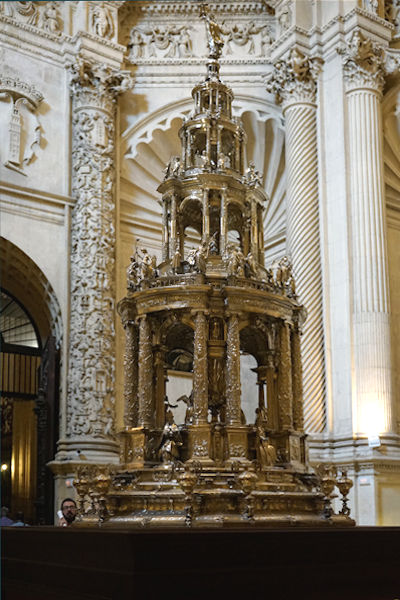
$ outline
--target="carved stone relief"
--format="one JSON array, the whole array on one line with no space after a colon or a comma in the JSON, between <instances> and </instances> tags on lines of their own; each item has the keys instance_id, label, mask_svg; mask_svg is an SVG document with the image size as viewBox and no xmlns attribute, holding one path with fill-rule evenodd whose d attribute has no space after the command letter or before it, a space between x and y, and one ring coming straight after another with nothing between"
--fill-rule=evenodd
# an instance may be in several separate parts
<instances>
[{"instance_id":1,"label":"carved stone relief","mask_svg":"<svg viewBox=\"0 0 400 600\"><path fill-rule=\"evenodd\" d=\"M267 81L267 91L275 94L277 102L282 102L284 107L293 102L298 102L302 101L315 102L317 77L320 69L320 61L316 58L310 58L305 55L295 46L290 52L286 60L281 60L275 63L273 72Z\"/></svg>"},{"instance_id":2,"label":"carved stone relief","mask_svg":"<svg viewBox=\"0 0 400 600\"><path fill-rule=\"evenodd\" d=\"M114 260L115 237L113 188L114 174L115 104L117 95L130 87L132 83L128 73L117 71L103 65L93 65L79 58L76 63L70 65L73 106L72 188L76 203L73 210L71 233L71 307L67 423L67 435L112 438L114 433L114 328Z\"/></svg>"},{"instance_id":3,"label":"carved stone relief","mask_svg":"<svg viewBox=\"0 0 400 600\"><path fill-rule=\"evenodd\" d=\"M385 0L385 18L395 26L395 31L394 38L397 39L400 37L400 0Z\"/></svg>"},{"instance_id":4,"label":"carved stone relief","mask_svg":"<svg viewBox=\"0 0 400 600\"><path fill-rule=\"evenodd\" d=\"M61 6L64 2L54 1L45 2L27 1L14 1L12 2L4 2L0 3L0 12L27 25L32 25L55 35L60 35L64 30L64 21L61 15L62 10Z\"/></svg>"},{"instance_id":5,"label":"carved stone relief","mask_svg":"<svg viewBox=\"0 0 400 600\"><path fill-rule=\"evenodd\" d=\"M360 31L355 31L346 46L339 48L338 52L343 56L344 75L346 84L348 90L353 88L364 87L372 88L379 92L382 92L384 81L384 50L370 39L365 37Z\"/></svg>"},{"instance_id":6,"label":"carved stone relief","mask_svg":"<svg viewBox=\"0 0 400 600\"><path fill-rule=\"evenodd\" d=\"M91 5L91 12L90 19L91 29L94 34L102 38L107 39L111 39L114 35L115 30L114 25L113 19L109 10L104 4L103 2L92 2Z\"/></svg>"},{"instance_id":7,"label":"carved stone relief","mask_svg":"<svg viewBox=\"0 0 400 600\"><path fill-rule=\"evenodd\" d=\"M163 26L156 24L151 24L150 26L134 27L130 33L130 39L128 46L130 49L129 60L134 61L139 58L185 58L193 56L190 28L184 25L178 26Z\"/></svg>"},{"instance_id":8,"label":"carved stone relief","mask_svg":"<svg viewBox=\"0 0 400 600\"><path fill-rule=\"evenodd\" d=\"M42 94L32 85L10 76L0 75L0 101L5 101L9 103L8 130L8 140L5 145L5 151L2 157L5 166L25 175L23 168L33 160L41 138L41 126L37 116L36 111L43 98Z\"/></svg>"}]
</instances>

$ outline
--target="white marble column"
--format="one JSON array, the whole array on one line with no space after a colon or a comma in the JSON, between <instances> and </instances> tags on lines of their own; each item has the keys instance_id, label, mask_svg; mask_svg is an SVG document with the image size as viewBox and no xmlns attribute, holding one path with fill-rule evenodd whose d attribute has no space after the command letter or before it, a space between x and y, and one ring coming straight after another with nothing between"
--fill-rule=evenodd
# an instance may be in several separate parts
<instances>
[{"instance_id":1,"label":"white marble column","mask_svg":"<svg viewBox=\"0 0 400 600\"><path fill-rule=\"evenodd\" d=\"M392 412L392 393L387 252L386 243L386 224L384 190L381 108L380 104L384 82L382 50L357 31L344 52L344 75L347 97L349 133L349 156L351 203L352 290L353 344L354 365L353 392L355 398L356 418L353 427L355 433L372 435L394 431L394 421Z\"/></svg>"},{"instance_id":2,"label":"white marble column","mask_svg":"<svg viewBox=\"0 0 400 600\"><path fill-rule=\"evenodd\" d=\"M94 64L79 57L71 67L72 125L72 193L75 199L71 227L71 309L67 396L66 440L60 440L59 450L81 449L87 458L101 460L112 459L117 450L114 428L115 318L115 224L114 173L115 108L117 95L131 86L132 82L128 74L103 65Z\"/></svg>"},{"instance_id":3,"label":"white marble column","mask_svg":"<svg viewBox=\"0 0 400 600\"><path fill-rule=\"evenodd\" d=\"M294 47L286 60L277 62L267 89L276 93L277 99L282 103L286 129L287 211L287 248L293 267L299 299L306 307L308 315L304 326L301 347L303 366L304 414L306 430L314 432L322 431L326 424L325 389L325 369L322 276L320 238L318 172L316 99L319 64L313 59L309 59L301 52Z\"/></svg>"}]
</instances>

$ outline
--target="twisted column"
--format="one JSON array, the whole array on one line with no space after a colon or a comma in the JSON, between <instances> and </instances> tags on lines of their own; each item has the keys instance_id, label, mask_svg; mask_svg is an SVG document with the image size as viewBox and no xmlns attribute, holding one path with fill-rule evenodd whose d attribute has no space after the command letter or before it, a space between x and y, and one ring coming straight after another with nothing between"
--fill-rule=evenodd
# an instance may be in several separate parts
<instances>
[{"instance_id":1,"label":"twisted column","mask_svg":"<svg viewBox=\"0 0 400 600\"><path fill-rule=\"evenodd\" d=\"M150 323L148 317L144 316L139 318L139 350L138 381L138 400L139 406L138 425L142 427L151 427L153 423L153 359L151 331Z\"/></svg>"},{"instance_id":2,"label":"twisted column","mask_svg":"<svg viewBox=\"0 0 400 600\"><path fill-rule=\"evenodd\" d=\"M115 336L114 323L115 267L114 143L115 133L115 107L117 95L132 86L132 82L128 74L103 65L96 65L80 58L70 66L72 105L72 192L75 199L71 227L71 308L67 394L66 443L85 448L86 452L101 458L106 458L109 452L114 453L114 410Z\"/></svg>"},{"instance_id":3,"label":"twisted column","mask_svg":"<svg viewBox=\"0 0 400 600\"><path fill-rule=\"evenodd\" d=\"M203 311L198 311L195 316L194 351L193 376L193 401L194 423L197 425L207 423L208 407L208 358L207 353L208 325L206 317Z\"/></svg>"},{"instance_id":4,"label":"twisted column","mask_svg":"<svg viewBox=\"0 0 400 600\"><path fill-rule=\"evenodd\" d=\"M241 425L241 392L240 369L240 347L239 324L239 318L237 314L229 315L227 331L227 349L226 372L226 420L228 425Z\"/></svg>"},{"instance_id":5,"label":"twisted column","mask_svg":"<svg viewBox=\"0 0 400 600\"><path fill-rule=\"evenodd\" d=\"M351 187L351 214L353 267L352 272L355 393L357 401L357 421L355 428L357 432L374 434L394 430L392 398L388 281L385 218L381 108L380 104L384 82L383 53L379 47L363 36L360 32L355 32L347 49L343 51L344 57L344 75L348 102Z\"/></svg>"},{"instance_id":6,"label":"twisted column","mask_svg":"<svg viewBox=\"0 0 400 600\"><path fill-rule=\"evenodd\" d=\"M319 223L318 177L317 133L316 118L316 83L318 72L318 65L314 59L309 59L294 47L287 61L278 63L267 89L276 93L278 101L282 101L286 124L287 213L287 248L293 265L299 298L306 308L308 314L304 329L301 352L303 365L304 409L307 429L314 431L322 431L326 423L325 406L325 371L322 280Z\"/></svg>"}]
</instances>

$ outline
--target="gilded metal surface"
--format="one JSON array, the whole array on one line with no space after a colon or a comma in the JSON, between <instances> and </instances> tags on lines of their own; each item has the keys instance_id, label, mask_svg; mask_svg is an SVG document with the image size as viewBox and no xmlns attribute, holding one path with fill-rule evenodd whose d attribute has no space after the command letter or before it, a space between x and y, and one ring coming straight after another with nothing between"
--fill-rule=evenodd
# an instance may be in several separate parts
<instances>
[{"instance_id":1,"label":"gilded metal surface","mask_svg":"<svg viewBox=\"0 0 400 600\"><path fill-rule=\"evenodd\" d=\"M171 158L158 191L162 194L162 262L158 266L145 249L135 250L128 271L128 293L118 306L126 334L125 375L125 428L120 434L121 447L120 464L115 473L83 472L77 478L82 522L101 522L103 526L246 526L250 521L264 527L288 525L330 525L339 519L341 525L352 525L346 500L350 484L345 472L337 482L330 471L314 475L307 462L302 406L300 331L305 311L297 301L290 262L284 257L269 268L264 267L262 209L267 200L254 165L245 165L245 135L241 123L232 116L233 93L219 78L220 39L217 25L204 9L210 51L206 79L193 88L194 108L181 127L182 156ZM240 354L251 354L257 362L258 405L251 423L244 419L240 371ZM181 393L177 398L166 398L166 378L177 366L193 373L193 389L189 395ZM334 484L338 485L344 499L341 514L334 516L330 505ZM184 422L176 425L172 411L179 404L184 410Z\"/></svg>"}]
</instances>

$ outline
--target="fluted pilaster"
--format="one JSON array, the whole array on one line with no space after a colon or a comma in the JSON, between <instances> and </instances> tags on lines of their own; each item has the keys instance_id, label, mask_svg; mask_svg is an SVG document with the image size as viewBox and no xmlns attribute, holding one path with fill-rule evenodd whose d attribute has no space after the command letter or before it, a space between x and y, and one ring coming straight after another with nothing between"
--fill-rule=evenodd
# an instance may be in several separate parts
<instances>
[{"instance_id":1,"label":"fluted pilaster","mask_svg":"<svg viewBox=\"0 0 400 600\"><path fill-rule=\"evenodd\" d=\"M376 433L393 430L389 305L385 217L381 108L380 104L384 80L383 75L383 52L378 46L357 32L353 36L344 55L344 74L348 101L351 198L351 214L353 267L352 272L354 352L354 389L357 400L357 422L354 429L361 433Z\"/></svg>"},{"instance_id":2,"label":"fluted pilaster","mask_svg":"<svg viewBox=\"0 0 400 600\"><path fill-rule=\"evenodd\" d=\"M322 431L326 423L325 394L325 367L324 344L322 276L320 237L316 104L316 84L319 66L315 59L309 59L295 48L290 54L287 60L278 63L267 89L276 93L278 100L282 102L286 123L287 212L287 247L293 266L299 299L306 307L308 316L304 326L301 349L303 369L304 411L307 430Z\"/></svg>"}]
</instances>

